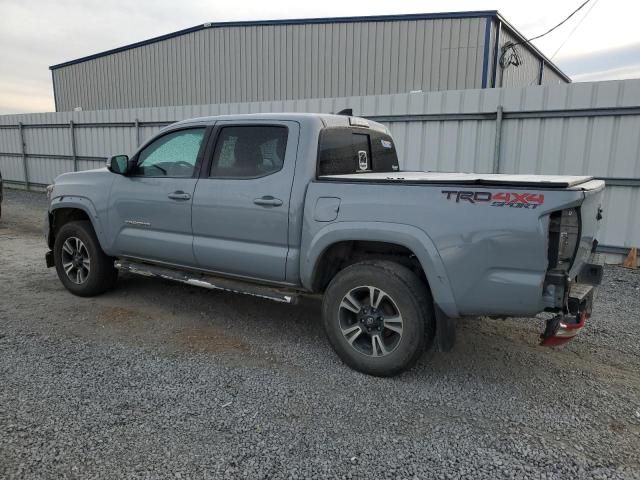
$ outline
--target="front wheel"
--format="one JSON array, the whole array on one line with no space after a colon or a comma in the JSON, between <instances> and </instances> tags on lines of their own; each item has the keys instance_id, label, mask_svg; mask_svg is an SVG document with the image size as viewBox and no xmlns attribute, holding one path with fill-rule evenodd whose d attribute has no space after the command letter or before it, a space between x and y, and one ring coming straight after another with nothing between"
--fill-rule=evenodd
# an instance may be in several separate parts
<instances>
[{"instance_id":1,"label":"front wheel","mask_svg":"<svg viewBox=\"0 0 640 480\"><path fill-rule=\"evenodd\" d=\"M325 293L323 301L323 315L325 330L332 346L340 358L349 366L363 373L378 376L393 376L413 366L432 339L435 328L433 307L428 287L408 268L390 261L372 261L358 263L348 267L338 273L331 282Z\"/></svg>"},{"instance_id":2,"label":"front wheel","mask_svg":"<svg viewBox=\"0 0 640 480\"><path fill-rule=\"evenodd\" d=\"M90 221L73 221L62 226L56 236L54 246L54 261L58 277L67 290L78 296L95 296L111 288L117 279L117 271L113 265L113 259L103 252L98 241Z\"/></svg>"}]
</instances>

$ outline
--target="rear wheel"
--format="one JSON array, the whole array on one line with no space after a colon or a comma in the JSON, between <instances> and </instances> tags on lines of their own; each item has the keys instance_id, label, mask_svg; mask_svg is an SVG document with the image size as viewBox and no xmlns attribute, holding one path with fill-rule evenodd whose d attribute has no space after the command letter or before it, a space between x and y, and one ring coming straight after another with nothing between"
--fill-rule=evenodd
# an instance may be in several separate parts
<instances>
[{"instance_id":1,"label":"rear wheel","mask_svg":"<svg viewBox=\"0 0 640 480\"><path fill-rule=\"evenodd\" d=\"M432 339L435 325L431 299L428 289L412 271L405 267L389 261L373 261L354 264L339 272L331 282L325 293L323 304L324 326L332 347L345 363L358 371L375 376L389 376L397 374L413 366Z\"/></svg>"},{"instance_id":2,"label":"rear wheel","mask_svg":"<svg viewBox=\"0 0 640 480\"><path fill-rule=\"evenodd\" d=\"M57 273L60 280L68 291L79 296L93 296L104 292L113 286L117 278L117 271L113 265L113 258L109 257L102 251L90 221L73 221L62 226L56 236L54 247L54 260Z\"/></svg>"}]
</instances>

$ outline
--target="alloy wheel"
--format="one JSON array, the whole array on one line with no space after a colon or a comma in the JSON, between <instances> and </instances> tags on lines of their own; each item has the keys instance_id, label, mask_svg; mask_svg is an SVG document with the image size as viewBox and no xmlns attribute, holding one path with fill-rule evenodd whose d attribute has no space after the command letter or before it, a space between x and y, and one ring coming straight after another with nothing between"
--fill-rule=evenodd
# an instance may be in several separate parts
<instances>
[{"instance_id":1,"label":"alloy wheel","mask_svg":"<svg viewBox=\"0 0 640 480\"><path fill-rule=\"evenodd\" d=\"M78 237L69 237L63 242L61 256L62 266L67 277L74 283L79 285L84 283L88 278L90 271L90 258L88 250L84 243Z\"/></svg>"},{"instance_id":2,"label":"alloy wheel","mask_svg":"<svg viewBox=\"0 0 640 480\"><path fill-rule=\"evenodd\" d=\"M343 336L352 347L360 353L368 356L377 357L385 356L393 352L397 347L402 337L403 329L403 319L397 304L389 294L381 289L371 286L360 286L352 289L344 296L339 306L338 317L339 326Z\"/></svg>"}]
</instances>

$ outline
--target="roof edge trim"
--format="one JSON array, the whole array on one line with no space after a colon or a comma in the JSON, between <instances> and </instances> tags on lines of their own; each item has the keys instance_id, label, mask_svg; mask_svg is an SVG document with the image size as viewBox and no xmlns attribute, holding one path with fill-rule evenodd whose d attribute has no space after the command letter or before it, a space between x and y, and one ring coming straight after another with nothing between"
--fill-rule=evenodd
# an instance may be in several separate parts
<instances>
[{"instance_id":1,"label":"roof edge trim","mask_svg":"<svg viewBox=\"0 0 640 480\"><path fill-rule=\"evenodd\" d=\"M509 32L523 42L522 46L531 50L544 61L545 66L551 69L569 83L572 83L571 78L566 74L556 65L532 43L527 40L523 35L498 12L496 12L495 18L501 22L502 22L504 28L505 26Z\"/></svg>"}]
</instances>

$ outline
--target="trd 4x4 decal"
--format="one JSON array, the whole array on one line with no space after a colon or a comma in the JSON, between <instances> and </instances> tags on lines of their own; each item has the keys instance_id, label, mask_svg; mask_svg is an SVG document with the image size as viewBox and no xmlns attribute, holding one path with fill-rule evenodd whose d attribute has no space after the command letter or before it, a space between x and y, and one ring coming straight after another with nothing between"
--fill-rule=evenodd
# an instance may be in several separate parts
<instances>
[{"instance_id":1,"label":"trd 4x4 decal","mask_svg":"<svg viewBox=\"0 0 640 480\"><path fill-rule=\"evenodd\" d=\"M522 193L510 192L499 192L493 193L485 191L442 191L447 200L455 200L456 203L464 202L468 202L473 204L491 202L489 206L534 209L544 203L544 194L526 192Z\"/></svg>"}]
</instances>

